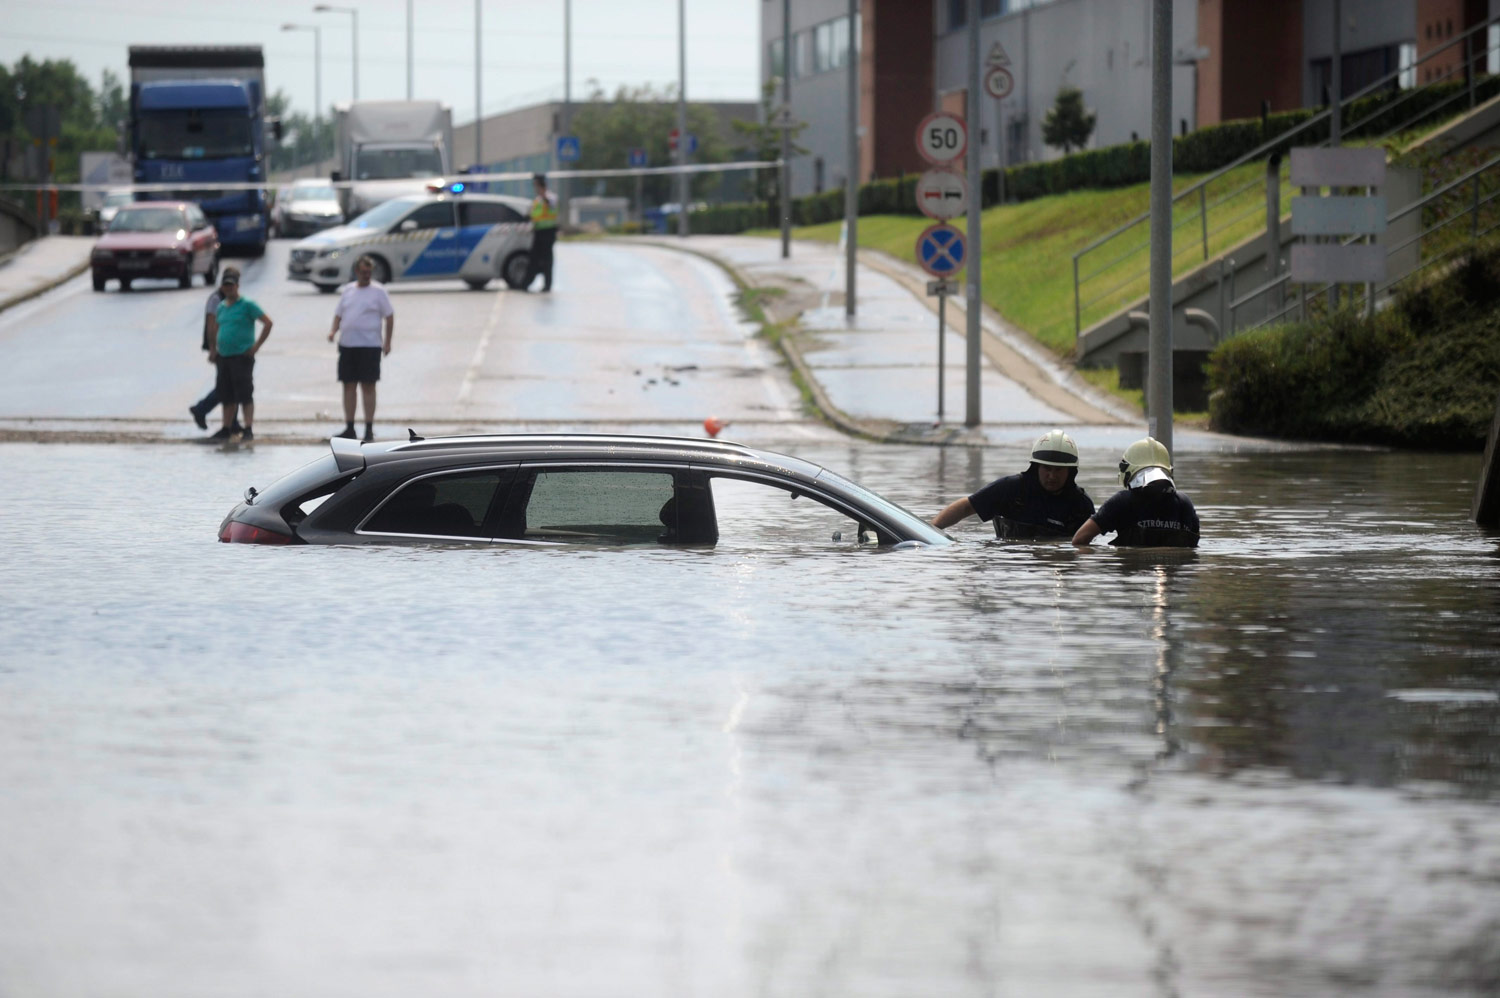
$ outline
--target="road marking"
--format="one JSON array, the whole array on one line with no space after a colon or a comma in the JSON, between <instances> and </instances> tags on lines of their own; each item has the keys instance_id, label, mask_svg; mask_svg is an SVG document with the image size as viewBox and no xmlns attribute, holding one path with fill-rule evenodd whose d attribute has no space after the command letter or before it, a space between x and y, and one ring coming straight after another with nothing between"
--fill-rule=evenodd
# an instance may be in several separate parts
<instances>
[{"instance_id":1,"label":"road marking","mask_svg":"<svg viewBox=\"0 0 1500 998\"><path fill-rule=\"evenodd\" d=\"M460 403L468 403L480 368L483 363L489 342L493 333L498 327L499 319L506 296L505 292L498 290L495 294L495 301L471 360L465 373L457 398Z\"/></svg>"}]
</instances>

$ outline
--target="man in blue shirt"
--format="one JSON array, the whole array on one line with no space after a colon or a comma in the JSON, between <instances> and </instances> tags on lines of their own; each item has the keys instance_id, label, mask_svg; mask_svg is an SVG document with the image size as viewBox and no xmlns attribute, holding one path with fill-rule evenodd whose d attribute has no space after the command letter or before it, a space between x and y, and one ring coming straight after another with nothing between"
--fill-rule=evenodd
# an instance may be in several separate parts
<instances>
[{"instance_id":1,"label":"man in blue shirt","mask_svg":"<svg viewBox=\"0 0 1500 998\"><path fill-rule=\"evenodd\" d=\"M222 427L209 439L228 440L232 435L240 408L244 410L241 441L253 441L253 379L254 357L269 335L273 322L256 303L239 295L237 275L227 269L221 280L223 298L216 311L217 334L210 358L217 366L217 390L222 407ZM257 319L262 324L259 338L254 334Z\"/></svg>"},{"instance_id":2,"label":"man in blue shirt","mask_svg":"<svg viewBox=\"0 0 1500 998\"><path fill-rule=\"evenodd\" d=\"M1082 488L1077 486L1078 454L1075 442L1060 429L1054 429L1036 440L1031 452L1031 462L1024 472L995 480L968 497L958 499L943 509L931 522L940 529L953 525L972 515L993 522L997 538L1022 540L1070 538L1094 511L1094 505Z\"/></svg>"},{"instance_id":3,"label":"man in blue shirt","mask_svg":"<svg viewBox=\"0 0 1500 998\"><path fill-rule=\"evenodd\" d=\"M1132 444L1126 449L1119 464L1120 480L1124 488L1109 499L1077 531L1073 538L1074 545L1086 546L1100 533L1115 532L1114 546L1170 547L1197 548L1199 540L1200 523L1192 502L1184 495L1176 491L1170 455L1165 446L1153 438L1147 437Z\"/></svg>"}]
</instances>

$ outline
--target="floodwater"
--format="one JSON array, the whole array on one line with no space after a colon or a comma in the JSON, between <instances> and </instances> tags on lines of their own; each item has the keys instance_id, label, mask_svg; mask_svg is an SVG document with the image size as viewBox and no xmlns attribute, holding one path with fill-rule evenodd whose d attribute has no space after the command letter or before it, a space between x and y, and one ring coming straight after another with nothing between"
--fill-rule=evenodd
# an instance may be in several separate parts
<instances>
[{"instance_id":1,"label":"floodwater","mask_svg":"<svg viewBox=\"0 0 1500 998\"><path fill-rule=\"evenodd\" d=\"M1466 521L1479 458L1355 452L1187 456L1178 469L1206 530L1199 552L1162 555L995 542L971 524L951 550L868 551L797 542L698 550L496 550L226 546L213 541L219 520L248 484L263 485L324 450L262 446L229 454L195 447L4 444L0 645L0 995L1058 996L1495 994L1500 987L1500 581L1497 540ZM794 449L924 514L1023 462L1018 452L888 448L840 441ZM1085 451L1083 483L1102 501L1116 451Z\"/></svg>"}]
</instances>

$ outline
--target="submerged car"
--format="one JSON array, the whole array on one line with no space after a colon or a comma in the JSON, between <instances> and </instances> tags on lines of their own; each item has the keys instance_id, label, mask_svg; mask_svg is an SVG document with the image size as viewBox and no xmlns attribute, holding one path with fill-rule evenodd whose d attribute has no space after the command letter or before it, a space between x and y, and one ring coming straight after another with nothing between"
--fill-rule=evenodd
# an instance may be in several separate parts
<instances>
[{"instance_id":1,"label":"submerged car","mask_svg":"<svg viewBox=\"0 0 1500 998\"><path fill-rule=\"evenodd\" d=\"M429 194L394 198L339 227L324 230L293 245L288 264L288 278L313 283L320 291L331 292L353 279L353 265L362 254L374 259L374 280L384 285L394 281L459 279L479 290L498 277L511 287L520 287L528 273L531 226L526 214L530 205L525 199L498 195L462 194L463 183L455 183Z\"/></svg>"},{"instance_id":2,"label":"submerged car","mask_svg":"<svg viewBox=\"0 0 1500 998\"><path fill-rule=\"evenodd\" d=\"M271 211L272 223L278 235L286 237L300 237L343 224L344 218L335 189L329 181L317 179L299 179L279 193Z\"/></svg>"},{"instance_id":3,"label":"submerged car","mask_svg":"<svg viewBox=\"0 0 1500 998\"><path fill-rule=\"evenodd\" d=\"M262 491L251 488L223 521L217 535L222 542L271 544L662 545L712 546L726 541L755 543L766 534L780 541L886 546L903 544L946 545L952 539L907 510L819 466L796 458L725 441L683 438L597 434L488 435L422 438L412 434L409 440L363 444L352 439L332 438L331 453L285 476Z\"/></svg>"},{"instance_id":4,"label":"submerged car","mask_svg":"<svg viewBox=\"0 0 1500 998\"><path fill-rule=\"evenodd\" d=\"M130 290L133 280L140 278L175 278L183 289L189 287L194 274L203 274L205 286L214 284L218 272L220 244L217 232L198 205L190 202L134 202L120 208L107 231L96 243L91 254L92 285L95 291L104 291L107 280L117 277L122 291Z\"/></svg>"}]
</instances>

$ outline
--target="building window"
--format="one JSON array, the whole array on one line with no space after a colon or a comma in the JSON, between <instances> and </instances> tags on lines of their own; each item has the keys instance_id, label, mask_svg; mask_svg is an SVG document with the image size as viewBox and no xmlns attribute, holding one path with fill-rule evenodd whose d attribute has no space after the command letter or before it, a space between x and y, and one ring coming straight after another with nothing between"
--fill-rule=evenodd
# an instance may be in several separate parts
<instances>
[{"instance_id":1,"label":"building window","mask_svg":"<svg viewBox=\"0 0 1500 998\"><path fill-rule=\"evenodd\" d=\"M1412 43L1401 43L1398 48L1398 68L1400 72L1398 83L1400 89L1413 89L1417 84L1415 65L1416 59L1416 45Z\"/></svg>"},{"instance_id":2,"label":"building window","mask_svg":"<svg viewBox=\"0 0 1500 998\"><path fill-rule=\"evenodd\" d=\"M768 47L768 76L784 78L786 72L785 61L785 46L781 38L771 41Z\"/></svg>"},{"instance_id":3,"label":"building window","mask_svg":"<svg viewBox=\"0 0 1500 998\"><path fill-rule=\"evenodd\" d=\"M836 69L847 67L849 58L849 20L847 16L842 16L827 23L831 34L830 57L829 69Z\"/></svg>"},{"instance_id":4,"label":"building window","mask_svg":"<svg viewBox=\"0 0 1500 998\"><path fill-rule=\"evenodd\" d=\"M811 32L804 31L795 34L793 38L793 78L804 78L812 74Z\"/></svg>"},{"instance_id":5,"label":"building window","mask_svg":"<svg viewBox=\"0 0 1500 998\"><path fill-rule=\"evenodd\" d=\"M831 22L817 25L814 30L813 55L813 73L825 72L832 68L833 42L833 34Z\"/></svg>"},{"instance_id":6,"label":"building window","mask_svg":"<svg viewBox=\"0 0 1500 998\"><path fill-rule=\"evenodd\" d=\"M967 25L968 0L948 0L948 27L950 31L962 29Z\"/></svg>"},{"instance_id":7,"label":"building window","mask_svg":"<svg viewBox=\"0 0 1500 998\"><path fill-rule=\"evenodd\" d=\"M1491 74L1500 74L1500 24L1491 24L1487 30L1487 48L1486 71Z\"/></svg>"}]
</instances>

